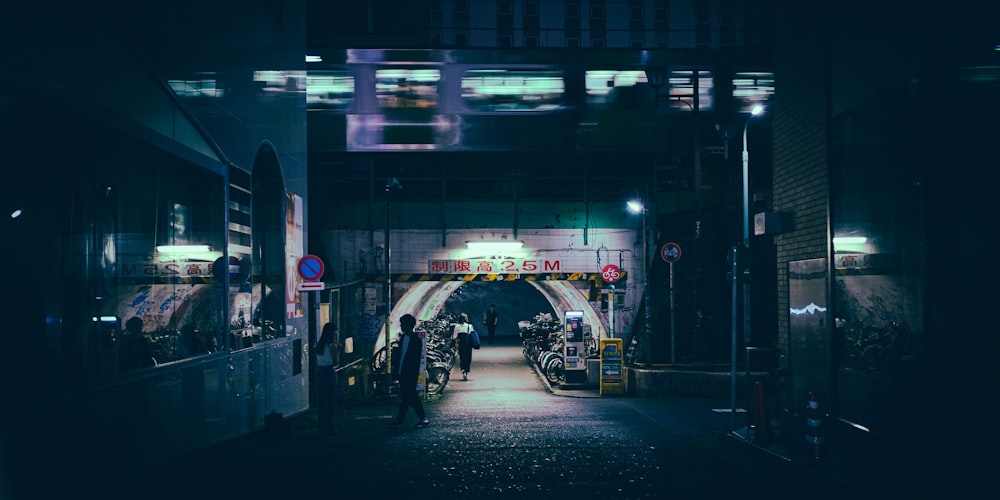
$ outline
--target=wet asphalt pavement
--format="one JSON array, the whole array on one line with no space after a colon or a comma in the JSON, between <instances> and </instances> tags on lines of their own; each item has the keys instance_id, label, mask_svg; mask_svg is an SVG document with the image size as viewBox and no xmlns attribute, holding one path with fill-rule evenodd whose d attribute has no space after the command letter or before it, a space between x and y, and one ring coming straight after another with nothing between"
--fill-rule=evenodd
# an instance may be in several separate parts
<instances>
[{"instance_id":1,"label":"wet asphalt pavement","mask_svg":"<svg viewBox=\"0 0 1000 500\"><path fill-rule=\"evenodd\" d=\"M428 428L414 428L418 418L410 411L406 425L394 428L389 426L396 409L397 399L342 404L337 417L338 435L319 436L314 427L315 417L309 413L291 418L292 437L275 440L262 431L188 456L129 484L95 489L88 498L206 499L333 498L359 495L363 498L661 498L858 498L825 481L775 459L726 446L719 437L730 430L730 414L712 410L728 407L727 398L668 398L596 397L596 391L551 393L513 340L475 350L469 381L462 381L458 369L441 396L424 402L431 424Z\"/></svg>"}]
</instances>

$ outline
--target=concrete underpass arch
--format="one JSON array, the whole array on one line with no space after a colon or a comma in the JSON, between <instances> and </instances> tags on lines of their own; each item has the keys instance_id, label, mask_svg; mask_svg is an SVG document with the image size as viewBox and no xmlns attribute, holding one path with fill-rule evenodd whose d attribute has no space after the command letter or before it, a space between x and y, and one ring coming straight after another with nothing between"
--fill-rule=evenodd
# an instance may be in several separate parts
<instances>
[{"instance_id":1,"label":"concrete underpass arch","mask_svg":"<svg viewBox=\"0 0 1000 500\"><path fill-rule=\"evenodd\" d=\"M394 335L398 330L399 318L405 314L413 314L419 322L436 317L448 298L466 282L463 281L426 281L414 283L393 306L389 316L390 333ZM597 338L607 338L607 326L603 317L570 281L560 280L547 280L543 281L528 281L545 299L558 315L565 310L579 310L584 312L584 322L592 325L592 333ZM386 338L385 324L383 324L372 352L376 352L384 346Z\"/></svg>"}]
</instances>

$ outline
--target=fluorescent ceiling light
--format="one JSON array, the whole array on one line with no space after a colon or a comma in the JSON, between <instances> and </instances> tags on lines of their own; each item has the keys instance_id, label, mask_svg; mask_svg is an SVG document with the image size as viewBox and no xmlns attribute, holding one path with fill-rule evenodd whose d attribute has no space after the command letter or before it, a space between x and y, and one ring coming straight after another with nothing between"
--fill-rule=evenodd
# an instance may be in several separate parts
<instances>
[{"instance_id":1,"label":"fluorescent ceiling light","mask_svg":"<svg viewBox=\"0 0 1000 500\"><path fill-rule=\"evenodd\" d=\"M180 254L203 253L210 251L210 245L161 245L156 247L157 252L164 254Z\"/></svg>"},{"instance_id":2,"label":"fluorescent ceiling light","mask_svg":"<svg viewBox=\"0 0 1000 500\"><path fill-rule=\"evenodd\" d=\"M466 241L466 248L470 250L502 252L509 251L520 250L523 246L523 242L519 241Z\"/></svg>"},{"instance_id":3,"label":"fluorescent ceiling light","mask_svg":"<svg viewBox=\"0 0 1000 500\"><path fill-rule=\"evenodd\" d=\"M862 236L846 236L842 237L833 237L833 244L862 244L867 242L867 238Z\"/></svg>"},{"instance_id":4,"label":"fluorescent ceiling light","mask_svg":"<svg viewBox=\"0 0 1000 500\"><path fill-rule=\"evenodd\" d=\"M22 210L18 209L15 209L10 215L11 219L19 217L22 213Z\"/></svg>"},{"instance_id":5,"label":"fluorescent ceiling light","mask_svg":"<svg viewBox=\"0 0 1000 500\"><path fill-rule=\"evenodd\" d=\"M305 62L309 63L312 62L322 62L322 58L321 56L311 55L306 55L305 58Z\"/></svg>"}]
</instances>

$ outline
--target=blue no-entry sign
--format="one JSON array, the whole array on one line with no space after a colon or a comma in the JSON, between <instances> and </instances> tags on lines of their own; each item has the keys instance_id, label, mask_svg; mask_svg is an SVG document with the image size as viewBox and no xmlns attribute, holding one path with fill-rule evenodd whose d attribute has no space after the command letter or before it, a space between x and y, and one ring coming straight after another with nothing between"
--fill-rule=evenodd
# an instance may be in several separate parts
<instances>
[{"instance_id":1,"label":"blue no-entry sign","mask_svg":"<svg viewBox=\"0 0 1000 500\"><path fill-rule=\"evenodd\" d=\"M305 255L299 259L297 267L299 275L306 281L317 281L322 277L325 268L321 259L314 255Z\"/></svg>"}]
</instances>

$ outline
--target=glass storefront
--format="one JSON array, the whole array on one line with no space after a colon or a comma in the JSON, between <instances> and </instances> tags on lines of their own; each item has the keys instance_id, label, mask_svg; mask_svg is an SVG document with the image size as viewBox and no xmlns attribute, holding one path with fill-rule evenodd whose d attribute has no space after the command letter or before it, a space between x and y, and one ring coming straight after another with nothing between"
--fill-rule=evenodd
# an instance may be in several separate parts
<instances>
[{"instance_id":1,"label":"glass storefront","mask_svg":"<svg viewBox=\"0 0 1000 500\"><path fill-rule=\"evenodd\" d=\"M907 128L893 121L906 113L887 102L881 107L875 106L845 114L835 122L835 161L831 176L834 272L835 334L832 345L840 416L866 427L878 423L879 415L891 414L885 408L910 367L919 361L924 328L924 267L922 254L923 220L921 172L910 148L904 147Z\"/></svg>"}]
</instances>

